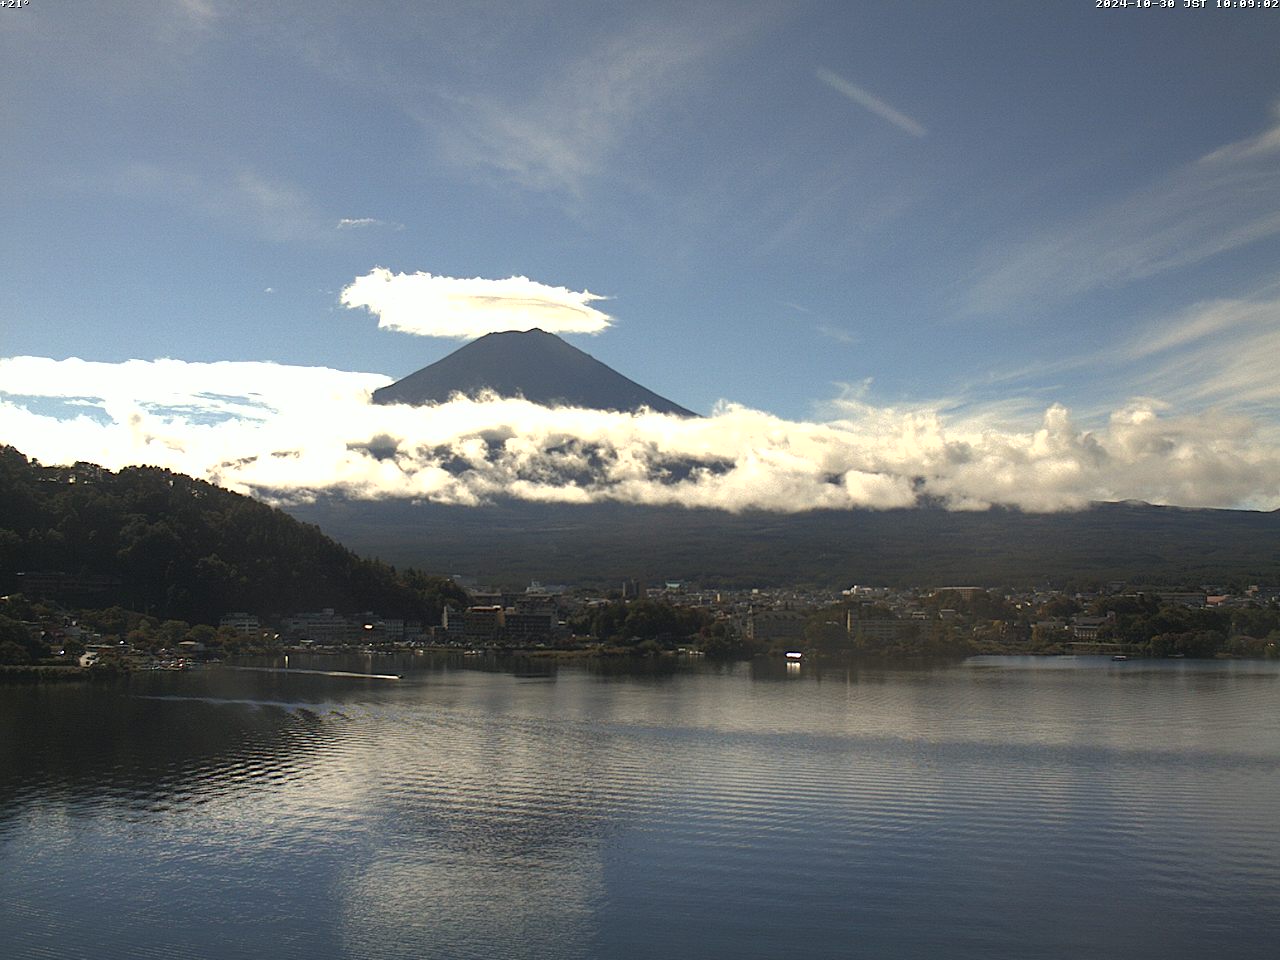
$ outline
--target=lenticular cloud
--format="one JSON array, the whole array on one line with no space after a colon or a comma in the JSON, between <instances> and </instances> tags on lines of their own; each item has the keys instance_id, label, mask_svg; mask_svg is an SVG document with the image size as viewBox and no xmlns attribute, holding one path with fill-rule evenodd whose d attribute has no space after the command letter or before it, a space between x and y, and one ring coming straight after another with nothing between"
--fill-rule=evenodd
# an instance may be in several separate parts
<instances>
[{"instance_id":1,"label":"lenticular cloud","mask_svg":"<svg viewBox=\"0 0 1280 960\"><path fill-rule=\"evenodd\" d=\"M900 410L845 401L839 418L822 423L791 421L725 402L710 417L691 419L643 412L634 414L539 406L523 400L481 396L429 407L373 406L369 394L390 380L380 375L259 363L187 363L170 359L112 364L20 357L0 360L0 440L48 464L88 460L113 468L150 463L208 479L235 490L285 502L329 492L360 498L403 497L474 506L503 498L576 503L607 501L720 509L794 512L819 508L898 508L929 501L954 509L981 509L996 502L1036 512L1075 509L1095 500L1137 499L1188 506L1280 507L1280 442L1248 418L1215 414L1173 416L1147 401L1118 411L1096 429L1084 429L1056 404L1025 429L992 426L977 419L952 421L935 409Z\"/></svg>"},{"instance_id":2,"label":"lenticular cloud","mask_svg":"<svg viewBox=\"0 0 1280 960\"><path fill-rule=\"evenodd\" d=\"M341 291L340 302L349 308L365 308L379 317L379 328L425 336L471 340L489 333L537 328L552 333L598 333L611 325L611 317L590 305L606 298L591 293L550 286L520 276L499 280L479 278L466 279L438 276L423 272L394 274L381 266L356 279Z\"/></svg>"}]
</instances>

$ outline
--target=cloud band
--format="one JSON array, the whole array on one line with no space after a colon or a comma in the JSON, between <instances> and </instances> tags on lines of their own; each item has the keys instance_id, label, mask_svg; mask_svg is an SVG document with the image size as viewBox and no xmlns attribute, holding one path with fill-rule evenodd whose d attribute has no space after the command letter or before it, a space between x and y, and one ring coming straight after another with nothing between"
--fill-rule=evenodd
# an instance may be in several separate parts
<instances>
[{"instance_id":1,"label":"cloud band","mask_svg":"<svg viewBox=\"0 0 1280 960\"><path fill-rule=\"evenodd\" d=\"M1081 429L1063 406L1050 406L1037 426L999 429L976 418L951 422L935 409L896 410L849 400L838 402L839 418L823 423L790 421L737 405L721 404L711 417L695 419L541 407L521 400L482 398L420 408L371 405L368 394L388 379L378 375L253 363L198 364L172 360L108 364L21 357L0 360L0 438L46 463L94 460L112 468L147 462L206 478L236 490L289 500L328 490L362 498L407 497L471 505L505 497L562 502L613 501L720 509L794 512L819 508L888 508L913 506L923 495L952 509L980 509L997 502L1033 511L1073 510L1093 500L1137 499L1188 506L1280 507L1280 441L1251 418L1213 413L1173 416L1147 401L1118 410L1098 430ZM40 411L40 402L61 399L65 407L56 414Z\"/></svg>"}]
</instances>

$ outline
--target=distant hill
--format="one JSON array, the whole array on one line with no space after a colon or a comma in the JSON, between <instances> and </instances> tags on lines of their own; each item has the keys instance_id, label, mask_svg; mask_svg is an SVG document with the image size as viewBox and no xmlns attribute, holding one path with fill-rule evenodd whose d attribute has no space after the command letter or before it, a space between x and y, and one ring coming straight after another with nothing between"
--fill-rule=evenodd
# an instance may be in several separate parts
<instances>
[{"instance_id":1,"label":"distant hill","mask_svg":"<svg viewBox=\"0 0 1280 960\"><path fill-rule=\"evenodd\" d=\"M465 600L453 583L415 573L397 573L381 563L362 559L311 526L259 502L196 479L157 468L128 468L115 473L84 462L70 467L44 467L10 447L0 446L0 592L40 593L88 607L122 606L159 617L214 624L230 610L270 615L329 607L348 613L372 610L385 615L436 619L444 599Z\"/></svg>"},{"instance_id":2,"label":"distant hill","mask_svg":"<svg viewBox=\"0 0 1280 960\"><path fill-rule=\"evenodd\" d=\"M1234 579L1248 583L1280 583L1280 513L1183 509L1135 503L1100 503L1079 512L1032 514L998 508L980 512L953 512L927 507L891 511L827 510L788 515L758 512L740 514L617 504L561 505L509 501L485 507L456 507L401 501L351 501L333 497L289 508L294 515L319 525L353 549L392 562L470 575L514 587L533 579L614 586L627 576L654 583L669 577L725 586L796 584L834 587L852 584L1034 584L1047 582L1123 580L1150 583L1199 583Z\"/></svg>"},{"instance_id":3,"label":"distant hill","mask_svg":"<svg viewBox=\"0 0 1280 960\"><path fill-rule=\"evenodd\" d=\"M447 402L454 394L473 396L486 389L504 397L520 397L545 406L570 406L626 412L647 408L655 412L692 417L696 414L650 391L554 335L535 329L489 334L466 345L438 361L374 392L374 403L422 405Z\"/></svg>"}]
</instances>

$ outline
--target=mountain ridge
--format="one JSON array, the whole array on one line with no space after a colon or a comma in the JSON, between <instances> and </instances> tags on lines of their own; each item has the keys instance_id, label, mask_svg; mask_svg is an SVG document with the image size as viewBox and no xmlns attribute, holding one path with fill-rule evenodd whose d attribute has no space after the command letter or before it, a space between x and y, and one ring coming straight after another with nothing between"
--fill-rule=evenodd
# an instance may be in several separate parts
<instances>
[{"instance_id":1,"label":"mountain ridge","mask_svg":"<svg viewBox=\"0 0 1280 960\"><path fill-rule=\"evenodd\" d=\"M373 392L373 403L421 405L443 403L458 394L473 397L486 390L503 397L520 397L543 406L568 406L623 412L650 411L687 417L698 415L626 377L553 334L536 328L526 331L509 331L486 334L441 359Z\"/></svg>"},{"instance_id":2,"label":"mountain ridge","mask_svg":"<svg viewBox=\"0 0 1280 960\"><path fill-rule=\"evenodd\" d=\"M633 576L653 583L672 578L725 586L819 585L827 587L872 583L900 586L963 583L1032 585L1044 583L1121 580L1155 584L1199 583L1238 579L1248 583L1280 582L1280 513L1098 502L1083 510L1036 514L998 506L987 511L950 511L928 506L890 510L817 510L791 514L751 511L735 514L706 509L646 506L618 503L552 504L507 500L476 508L407 501L362 501L330 496L284 508L298 518L317 524L353 550L393 563L440 569L515 586L532 579L606 585Z\"/></svg>"}]
</instances>

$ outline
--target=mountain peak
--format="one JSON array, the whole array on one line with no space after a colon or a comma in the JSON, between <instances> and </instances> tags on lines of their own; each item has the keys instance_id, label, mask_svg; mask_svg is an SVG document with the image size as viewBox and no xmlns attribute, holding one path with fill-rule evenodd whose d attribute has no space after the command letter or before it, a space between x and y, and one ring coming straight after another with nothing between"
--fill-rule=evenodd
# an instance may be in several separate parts
<instances>
[{"instance_id":1,"label":"mountain peak","mask_svg":"<svg viewBox=\"0 0 1280 960\"><path fill-rule=\"evenodd\" d=\"M374 403L421 405L447 402L455 394L474 396L487 389L503 397L518 397L547 406L570 406L632 413L646 407L655 412L692 417L696 414L643 387L555 335L537 328L527 330L489 333L469 343L440 360L374 392Z\"/></svg>"}]
</instances>

